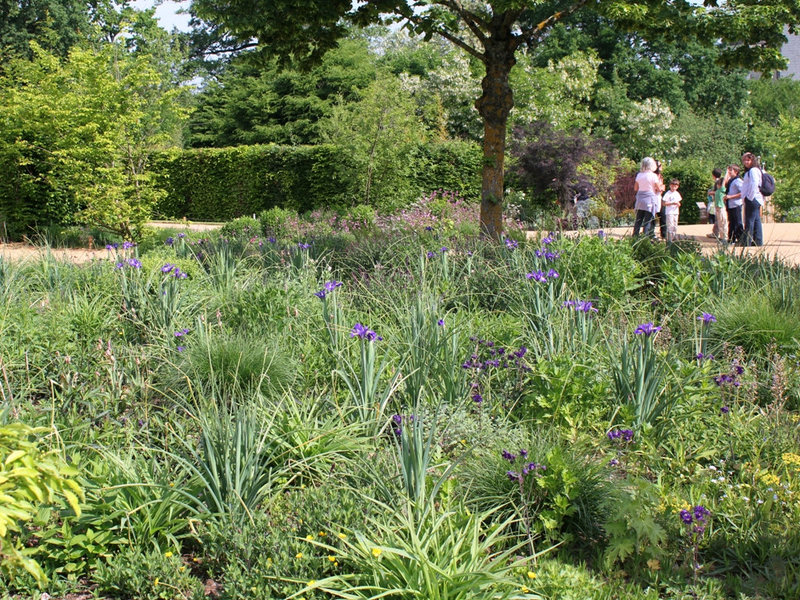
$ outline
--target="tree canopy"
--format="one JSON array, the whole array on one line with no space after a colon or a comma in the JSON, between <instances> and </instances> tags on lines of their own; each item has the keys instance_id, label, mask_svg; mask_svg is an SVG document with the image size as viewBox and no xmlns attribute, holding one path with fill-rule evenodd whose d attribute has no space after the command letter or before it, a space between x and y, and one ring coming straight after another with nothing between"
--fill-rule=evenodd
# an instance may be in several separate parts
<instances>
[{"instance_id":1,"label":"tree canopy","mask_svg":"<svg viewBox=\"0 0 800 600\"><path fill-rule=\"evenodd\" d=\"M791 32L800 20L800 5L791 0L768 0L756 3L748 0L706 0L702 6L681 0L648 0L591 2L581 1L494 0L489 2L453 0L369 0L355 4L347 0L284 0L255 3L250 0L192 0L192 11L197 17L215 25L220 36L246 43L256 42L263 51L284 61L316 62L344 36L347 22L363 25L381 22L394 22L427 39L439 35L483 64L484 72L480 95L474 103L484 123L483 146L484 159L481 210L481 228L490 236L499 236L502 230L503 174L508 117L513 105L513 94L509 76L521 47L535 48L546 38L554 26L580 11L600 15L621 30L635 30L646 39L679 40L690 38L709 45L720 42L719 63L745 65L754 70L772 70L786 65L779 48L785 40L784 25L788 24Z\"/></svg>"}]
</instances>

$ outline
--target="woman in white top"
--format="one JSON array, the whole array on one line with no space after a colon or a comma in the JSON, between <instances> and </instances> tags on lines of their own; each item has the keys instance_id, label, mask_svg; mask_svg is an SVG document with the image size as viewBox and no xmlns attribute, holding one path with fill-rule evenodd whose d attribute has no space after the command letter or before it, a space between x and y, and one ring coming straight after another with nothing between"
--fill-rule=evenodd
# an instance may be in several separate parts
<instances>
[{"instance_id":1,"label":"woman in white top","mask_svg":"<svg viewBox=\"0 0 800 600\"><path fill-rule=\"evenodd\" d=\"M654 215L660 207L660 202L663 185L660 176L656 174L657 164L652 157L645 157L641 163L641 168L635 179L634 188L636 195L636 202L635 206L636 212L633 235L638 236L641 228L645 235L654 236Z\"/></svg>"},{"instance_id":2,"label":"woman in white top","mask_svg":"<svg viewBox=\"0 0 800 600\"><path fill-rule=\"evenodd\" d=\"M748 152L741 157L745 173L742 179L741 196L744 201L744 230L741 241L744 246L752 245L759 246L763 245L762 227L760 213L764 200L759 188L762 182L761 168L754 154Z\"/></svg>"}]
</instances>

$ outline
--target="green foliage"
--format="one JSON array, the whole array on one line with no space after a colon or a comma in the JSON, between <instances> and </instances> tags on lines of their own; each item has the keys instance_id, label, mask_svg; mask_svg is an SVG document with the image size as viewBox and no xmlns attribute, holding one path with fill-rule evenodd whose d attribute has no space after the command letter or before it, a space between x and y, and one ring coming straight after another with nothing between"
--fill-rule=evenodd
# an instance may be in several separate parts
<instances>
[{"instance_id":1,"label":"green foliage","mask_svg":"<svg viewBox=\"0 0 800 600\"><path fill-rule=\"evenodd\" d=\"M152 167L156 179L167 192L166 198L159 204L157 211L161 216L210 221L226 221L239 216L257 214L274 207L300 212L322 207L348 206L358 197L357 184L348 156L338 147L323 145L311 147L252 146L222 149L192 150L162 154L155 158ZM408 161L410 193L414 196L429 192L432 186L463 190L475 198L480 157L479 150L474 145L452 142L422 146L419 167L412 165L416 151L399 160Z\"/></svg>"},{"instance_id":2,"label":"green foliage","mask_svg":"<svg viewBox=\"0 0 800 600\"><path fill-rule=\"evenodd\" d=\"M264 235L279 237L289 237L288 223L292 219L297 219L297 213L289 209L276 206L260 212L258 218Z\"/></svg>"},{"instance_id":3,"label":"green foliage","mask_svg":"<svg viewBox=\"0 0 800 600\"><path fill-rule=\"evenodd\" d=\"M656 516L659 499L656 487L650 481L638 480L624 487L619 495L619 499L607 516L604 526L608 536L608 545L603 555L604 562L610 567L616 562L623 563L630 561L642 569L648 560L658 560L662 555L662 545L667 539L666 531L657 521Z\"/></svg>"},{"instance_id":4,"label":"green foliage","mask_svg":"<svg viewBox=\"0 0 800 600\"><path fill-rule=\"evenodd\" d=\"M256 595L263 598L283 599L303 588L307 582L340 573L347 563L341 559L341 537L343 532L362 525L366 516L375 515L377 509L362 502L364 494L372 494L371 486L364 484L355 490L328 483L324 485L288 490L273 499L269 511L257 511L253 516L253 522L246 522L239 528L233 529L226 524L204 523L200 528L198 536L201 546L201 560L210 577L224 581L223 598L230 599ZM320 543L336 547L336 551L332 552L320 547ZM305 593L306 598L317 600L316 592Z\"/></svg>"},{"instance_id":5,"label":"green foliage","mask_svg":"<svg viewBox=\"0 0 800 600\"><path fill-rule=\"evenodd\" d=\"M332 577L312 583L304 589L334 590L351 598L372 598L407 593L434 600L465 600L490 593L496 599L510 599L517 595L523 586L513 576L514 558L518 545L502 550L508 540L509 520L489 525L494 510L473 514L461 505L445 510L432 509L417 513L410 505L395 508L384 506L385 516L368 520L369 533L356 528L343 540L341 552L327 544L318 544L332 553L343 563L347 561L350 574Z\"/></svg>"},{"instance_id":6,"label":"green foliage","mask_svg":"<svg viewBox=\"0 0 800 600\"><path fill-rule=\"evenodd\" d=\"M126 600L144 599L151 600L175 600L179 599L202 600L205 596L203 583L192 575L190 568L176 555L169 551L165 553L155 550L144 552L137 548L131 548L118 553L112 562L100 566L94 577L98 584L98 591L111 597Z\"/></svg>"},{"instance_id":7,"label":"green foliage","mask_svg":"<svg viewBox=\"0 0 800 600\"><path fill-rule=\"evenodd\" d=\"M408 179L413 163L406 158L424 138L424 128L414 112L410 97L404 91L396 79L383 77L370 84L357 102L335 105L330 116L321 123L322 136L325 141L336 146L347 156L349 170L355 178L355 188L352 203L371 204L390 209L404 206L416 195L413 183Z\"/></svg>"},{"instance_id":8,"label":"green foliage","mask_svg":"<svg viewBox=\"0 0 800 600\"><path fill-rule=\"evenodd\" d=\"M789 221L796 222L800 216L800 173L800 144L797 139L800 134L800 118L790 116L791 112L784 116L777 131L777 148L774 155L775 165L775 174L779 179L778 183L780 187L773 198L776 207L781 215L789 217Z\"/></svg>"},{"instance_id":9,"label":"green foliage","mask_svg":"<svg viewBox=\"0 0 800 600\"><path fill-rule=\"evenodd\" d=\"M375 56L368 51L367 40L347 39L326 55L318 66L306 71L293 68L281 68L274 62L254 61L245 56L226 65L223 71L206 85L196 98L197 106L189 121L188 145L192 147L221 147L273 143L289 145L311 144L320 143L319 121L329 115L338 96L348 101L356 101L359 95L376 77Z\"/></svg>"},{"instance_id":10,"label":"green foliage","mask_svg":"<svg viewBox=\"0 0 800 600\"><path fill-rule=\"evenodd\" d=\"M148 168L151 155L156 150L171 146L184 114L177 103L180 89L165 90L163 77L146 56L129 55L117 45L110 44L95 50L73 50L65 62L37 48L34 61L16 60L9 64L0 81L0 162L9 174L0 185L0 214L13 226L12 235L19 235L36 223L79 221L103 228L129 239L138 236L163 192L156 188Z\"/></svg>"},{"instance_id":11,"label":"green foliage","mask_svg":"<svg viewBox=\"0 0 800 600\"><path fill-rule=\"evenodd\" d=\"M774 343L783 352L796 347L797 340L800 340L800 326L795 319L796 312L781 307L775 293L763 292L759 294L747 293L735 297L731 302L715 307L717 322L712 334L715 340L743 347L750 353L762 353Z\"/></svg>"},{"instance_id":12,"label":"green foliage","mask_svg":"<svg viewBox=\"0 0 800 600\"><path fill-rule=\"evenodd\" d=\"M260 220L247 216L242 216L225 223L220 230L221 237L227 237L243 239L247 239L259 236L262 228Z\"/></svg>"},{"instance_id":13,"label":"green foliage","mask_svg":"<svg viewBox=\"0 0 800 600\"><path fill-rule=\"evenodd\" d=\"M591 552L584 544L602 544L604 537L603 526L609 509L615 502L616 494L606 466L587 454L586 450L559 440L554 430L538 430L522 435L518 439L496 441L465 462L464 468L469 494L467 501L476 505L479 510L498 509L498 518L513 517L518 538L525 544L528 537L566 544L570 552ZM529 463L535 463L540 466L523 475ZM522 478L522 483L512 477L509 471ZM521 456L520 447L527 451L527 456Z\"/></svg>"},{"instance_id":14,"label":"green foliage","mask_svg":"<svg viewBox=\"0 0 800 600\"><path fill-rule=\"evenodd\" d=\"M565 249L559 264L559 274L568 281L576 299L599 299L601 307L605 301L611 301L622 297L634 289L640 276L641 266L634 260L630 245L597 236L582 236L569 245L569 249Z\"/></svg>"},{"instance_id":15,"label":"green foliage","mask_svg":"<svg viewBox=\"0 0 800 600\"><path fill-rule=\"evenodd\" d=\"M23 56L30 59L32 55L31 41L61 57L65 57L74 45L86 39L90 30L90 19L85 3L78 0L62 0L56 1L44 0L22 3L10 0L4 0L0 5L0 12L3 16L0 26L0 55Z\"/></svg>"},{"instance_id":16,"label":"green foliage","mask_svg":"<svg viewBox=\"0 0 800 600\"><path fill-rule=\"evenodd\" d=\"M0 424L0 495L3 499L0 513L0 571L13 574L16 569L24 569L42 583L47 579L40 565L32 558L30 549L20 546L19 537L24 523L31 521L42 508L65 501L78 517L81 513L79 502L85 496L81 488L71 477L78 474L77 470L67 465L57 451L49 451L43 448L42 434L47 432L47 428L34 428L21 423Z\"/></svg>"}]
</instances>

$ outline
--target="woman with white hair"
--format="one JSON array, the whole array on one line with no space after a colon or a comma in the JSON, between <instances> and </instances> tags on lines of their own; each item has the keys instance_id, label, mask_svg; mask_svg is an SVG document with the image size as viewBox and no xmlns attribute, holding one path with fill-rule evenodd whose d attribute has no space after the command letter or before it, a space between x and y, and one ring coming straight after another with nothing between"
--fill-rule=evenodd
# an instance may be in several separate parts
<instances>
[{"instance_id":1,"label":"woman with white hair","mask_svg":"<svg viewBox=\"0 0 800 600\"><path fill-rule=\"evenodd\" d=\"M645 235L654 236L655 214L660 207L660 198L664 188L661 178L656 172L658 167L657 161L650 157L645 157L641 162L640 172L635 177L634 190L636 194L636 201L635 205L636 213L633 235L638 236L641 229Z\"/></svg>"}]
</instances>

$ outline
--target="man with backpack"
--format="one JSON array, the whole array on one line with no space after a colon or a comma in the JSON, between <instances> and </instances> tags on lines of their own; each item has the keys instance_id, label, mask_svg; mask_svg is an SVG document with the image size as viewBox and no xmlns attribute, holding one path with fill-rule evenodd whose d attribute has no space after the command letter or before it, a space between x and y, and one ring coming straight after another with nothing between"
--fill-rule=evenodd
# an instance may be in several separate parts
<instances>
[{"instance_id":1,"label":"man with backpack","mask_svg":"<svg viewBox=\"0 0 800 600\"><path fill-rule=\"evenodd\" d=\"M741 240L743 246L763 246L762 226L760 213L764 202L764 197L761 190L762 182L762 171L754 154L747 152L742 157L742 163L745 171L742 179L741 196L744 202L744 230Z\"/></svg>"}]
</instances>

